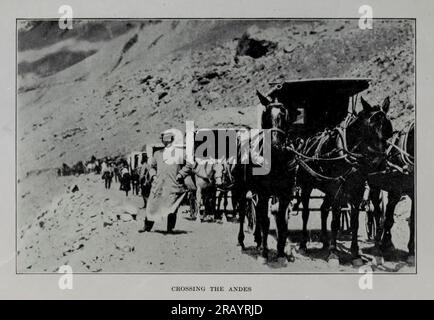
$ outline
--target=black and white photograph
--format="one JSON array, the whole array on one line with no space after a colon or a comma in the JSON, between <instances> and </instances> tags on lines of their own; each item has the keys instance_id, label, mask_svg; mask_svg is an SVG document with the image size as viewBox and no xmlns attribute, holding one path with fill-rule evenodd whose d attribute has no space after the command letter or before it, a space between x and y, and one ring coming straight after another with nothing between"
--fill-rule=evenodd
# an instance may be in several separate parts
<instances>
[{"instance_id":1,"label":"black and white photograph","mask_svg":"<svg viewBox=\"0 0 434 320\"><path fill-rule=\"evenodd\" d=\"M357 18L111 18L62 18L58 19L24 18L16 20L16 271L20 274L58 273L66 265L75 273L156 274L208 273L251 274L358 274L363 267L382 274L417 274L416 132L416 20L412 18L377 18L361 20Z\"/></svg>"}]
</instances>

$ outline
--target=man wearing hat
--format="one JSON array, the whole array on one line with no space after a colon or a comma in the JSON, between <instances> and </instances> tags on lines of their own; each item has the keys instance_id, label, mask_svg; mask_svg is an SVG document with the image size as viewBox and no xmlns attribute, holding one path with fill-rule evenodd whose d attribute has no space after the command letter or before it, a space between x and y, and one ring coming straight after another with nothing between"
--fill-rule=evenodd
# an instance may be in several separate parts
<instances>
[{"instance_id":1,"label":"man wearing hat","mask_svg":"<svg viewBox=\"0 0 434 320\"><path fill-rule=\"evenodd\" d=\"M152 185L145 214L144 225L138 232L150 231L157 220L167 219L167 232L172 232L175 227L177 211L188 190L183 182L179 178L178 174L189 171L184 161L184 153L183 136L170 131L166 131L161 134L161 140L164 145L164 149L156 152L151 159L150 172L150 177ZM168 155L172 155L171 159L167 159Z\"/></svg>"}]
</instances>

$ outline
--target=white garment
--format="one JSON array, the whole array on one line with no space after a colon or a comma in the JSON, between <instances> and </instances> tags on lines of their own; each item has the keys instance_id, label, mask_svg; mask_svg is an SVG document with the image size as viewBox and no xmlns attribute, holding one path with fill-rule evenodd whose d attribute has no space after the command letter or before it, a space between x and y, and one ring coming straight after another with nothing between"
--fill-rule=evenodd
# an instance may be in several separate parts
<instances>
[{"instance_id":1,"label":"white garment","mask_svg":"<svg viewBox=\"0 0 434 320\"><path fill-rule=\"evenodd\" d=\"M124 167L121 171L121 176L125 176L123 175L130 172L129 171L128 169Z\"/></svg>"},{"instance_id":2,"label":"white garment","mask_svg":"<svg viewBox=\"0 0 434 320\"><path fill-rule=\"evenodd\" d=\"M104 173L109 171L107 166L106 162L103 162L101 166L101 172Z\"/></svg>"}]
</instances>

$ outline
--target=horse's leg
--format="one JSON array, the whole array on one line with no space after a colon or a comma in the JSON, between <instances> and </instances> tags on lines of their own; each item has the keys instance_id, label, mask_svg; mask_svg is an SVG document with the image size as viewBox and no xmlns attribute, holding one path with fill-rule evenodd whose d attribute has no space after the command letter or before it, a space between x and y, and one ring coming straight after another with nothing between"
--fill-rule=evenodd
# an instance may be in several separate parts
<instances>
[{"instance_id":1,"label":"horse's leg","mask_svg":"<svg viewBox=\"0 0 434 320\"><path fill-rule=\"evenodd\" d=\"M307 227L309 216L309 203L310 197L312 190L311 188L302 188L301 197L301 201L303 206L302 215L303 224L302 239L300 245L300 251L306 253L307 251L307 242L309 237Z\"/></svg>"},{"instance_id":2,"label":"horse's leg","mask_svg":"<svg viewBox=\"0 0 434 320\"><path fill-rule=\"evenodd\" d=\"M150 195L151 186L144 186L143 191L141 192L143 192L144 208L145 209L146 209L148 200Z\"/></svg>"},{"instance_id":3,"label":"horse's leg","mask_svg":"<svg viewBox=\"0 0 434 320\"><path fill-rule=\"evenodd\" d=\"M254 219L254 240L256 244L256 248L259 249L261 246L262 240L261 229L257 215L257 203L255 207L253 192L250 191L248 192L252 195L248 197L246 195L243 199L244 201L243 206L244 204L245 209L244 211L246 216L248 211L250 212L250 217L247 219Z\"/></svg>"},{"instance_id":4,"label":"horse's leg","mask_svg":"<svg viewBox=\"0 0 434 320\"><path fill-rule=\"evenodd\" d=\"M367 236L368 240L374 240L375 244L371 252L376 262L376 264L380 265L384 263L381 250L381 238L383 233L384 225L384 211L382 208L382 204L384 201L384 195L381 194L381 189L373 187L371 187L369 193L369 197L367 205L366 203L365 213L367 221ZM373 205L373 209L372 211L369 202L371 201Z\"/></svg>"},{"instance_id":5,"label":"horse's leg","mask_svg":"<svg viewBox=\"0 0 434 320\"><path fill-rule=\"evenodd\" d=\"M236 192L234 187L230 192L231 192L231 196L232 212L233 218L236 218L237 216L237 212L239 212L239 210L240 202L244 199L245 202L245 195Z\"/></svg>"},{"instance_id":6,"label":"horse's leg","mask_svg":"<svg viewBox=\"0 0 434 320\"><path fill-rule=\"evenodd\" d=\"M351 246L351 253L353 260L353 265L357 266L361 266L363 263L359 253L358 237L359 221L359 208L361 200L356 202L351 206L351 233L352 237Z\"/></svg>"},{"instance_id":7,"label":"horse's leg","mask_svg":"<svg viewBox=\"0 0 434 320\"><path fill-rule=\"evenodd\" d=\"M254 199L253 193L251 191L247 192L245 190L245 197L241 199L243 202L244 209L245 215L248 219L248 223L251 227L251 223L254 218L253 224L254 222L254 242L256 243L256 247L258 250L261 246L262 241L261 232L256 212L256 207L253 199ZM237 201L239 206L242 202Z\"/></svg>"},{"instance_id":8,"label":"horse's leg","mask_svg":"<svg viewBox=\"0 0 434 320\"><path fill-rule=\"evenodd\" d=\"M234 189L232 193L232 197L237 199L238 204L239 224L238 242L242 249L243 250L245 250L244 239L245 239L244 230L244 224L246 212L245 213L246 207L246 202L245 195L243 195L243 189L240 193L240 190L236 190Z\"/></svg>"},{"instance_id":9,"label":"horse's leg","mask_svg":"<svg viewBox=\"0 0 434 320\"><path fill-rule=\"evenodd\" d=\"M207 200L209 207L210 212L216 221L218 218L218 212L215 207L216 205L216 192L215 188L211 187L210 186L207 190Z\"/></svg>"},{"instance_id":10,"label":"horse's leg","mask_svg":"<svg viewBox=\"0 0 434 320\"><path fill-rule=\"evenodd\" d=\"M394 214L395 208L400 199L400 192L390 191L388 194L388 202L386 208L383 236L381 242L381 247L383 251L387 251L393 249L393 245L391 232L394 222Z\"/></svg>"},{"instance_id":11,"label":"horse's leg","mask_svg":"<svg viewBox=\"0 0 434 320\"><path fill-rule=\"evenodd\" d=\"M215 208L215 203L214 201L215 199L212 194L213 190L213 188L209 186L207 186L204 190L204 195L203 193L205 207L205 211L212 219L216 220L217 218Z\"/></svg>"},{"instance_id":12,"label":"horse's leg","mask_svg":"<svg viewBox=\"0 0 434 320\"><path fill-rule=\"evenodd\" d=\"M340 224L341 208L338 204L333 204L332 209L331 235L330 248L328 260L331 261L338 261L337 248L337 240L338 232L340 228ZM326 231L326 221L323 221L323 220L327 220L326 216L325 219L322 219L322 226ZM327 212L327 216L330 207L328 206L322 212L322 214L326 212ZM326 196L325 200L330 203L330 197Z\"/></svg>"},{"instance_id":13,"label":"horse's leg","mask_svg":"<svg viewBox=\"0 0 434 320\"><path fill-rule=\"evenodd\" d=\"M259 223L262 236L262 256L266 262L268 258L268 237L269 227L270 223L268 215L268 196L260 195L258 195L258 200L256 212L257 222L257 226Z\"/></svg>"},{"instance_id":14,"label":"horse's leg","mask_svg":"<svg viewBox=\"0 0 434 320\"><path fill-rule=\"evenodd\" d=\"M209 193L210 200L209 198L210 202L211 209L213 213L215 219L221 219L220 211L216 209L216 200L217 202L216 195L217 191L215 187L211 187L210 194Z\"/></svg>"},{"instance_id":15,"label":"horse's leg","mask_svg":"<svg viewBox=\"0 0 434 320\"><path fill-rule=\"evenodd\" d=\"M223 214L225 217L227 213L228 199L228 193L229 192L225 191L223 193Z\"/></svg>"},{"instance_id":16,"label":"horse's leg","mask_svg":"<svg viewBox=\"0 0 434 320\"><path fill-rule=\"evenodd\" d=\"M372 202L374 208L374 212L370 212L370 208L366 208L366 213L368 221L368 239L374 239L377 246L380 240L381 240L381 236L383 231L383 225L384 221L382 212L381 208L380 189L371 187L370 192L370 199ZM374 227L376 224L376 233L372 234Z\"/></svg>"},{"instance_id":17,"label":"horse's leg","mask_svg":"<svg viewBox=\"0 0 434 320\"><path fill-rule=\"evenodd\" d=\"M259 225L258 218L255 219L258 221L256 221L254 233L254 240L256 244L257 249L260 249L262 244L262 237L261 226Z\"/></svg>"},{"instance_id":18,"label":"horse's leg","mask_svg":"<svg viewBox=\"0 0 434 320\"><path fill-rule=\"evenodd\" d=\"M143 207L145 210L147 202L146 195L146 187L145 185L141 185L141 194L143 201Z\"/></svg>"},{"instance_id":19,"label":"horse's leg","mask_svg":"<svg viewBox=\"0 0 434 320\"><path fill-rule=\"evenodd\" d=\"M202 188L198 185L197 185L195 206L196 214L196 221L199 222L203 219L206 214L206 212L205 211L202 217L201 212L202 194Z\"/></svg>"},{"instance_id":20,"label":"horse's leg","mask_svg":"<svg viewBox=\"0 0 434 320\"><path fill-rule=\"evenodd\" d=\"M210 187L208 186L205 191L204 197L205 195L205 201L207 209L206 211L214 220L217 218L215 212L213 204L212 206L213 202L212 191Z\"/></svg>"},{"instance_id":21,"label":"horse's leg","mask_svg":"<svg viewBox=\"0 0 434 320\"><path fill-rule=\"evenodd\" d=\"M218 196L216 196L216 211L220 211L218 212L222 211L220 210L221 204L222 199L223 191L219 190L218 192Z\"/></svg>"},{"instance_id":22,"label":"horse's leg","mask_svg":"<svg viewBox=\"0 0 434 320\"><path fill-rule=\"evenodd\" d=\"M414 237L415 229L414 231L415 225L414 227L415 217L415 212L414 195L410 195L411 203L411 210L409 220L409 227L410 235L409 239L408 246L409 253L407 261L410 265L415 263L415 254Z\"/></svg>"},{"instance_id":23,"label":"horse's leg","mask_svg":"<svg viewBox=\"0 0 434 320\"><path fill-rule=\"evenodd\" d=\"M330 245L329 240L327 228L328 217L331 205L331 201L330 197L326 194L323 200L323 202L320 208L321 216L321 235L322 249L324 250L328 249ZM340 214L339 212L338 221L339 223Z\"/></svg>"},{"instance_id":24,"label":"horse's leg","mask_svg":"<svg viewBox=\"0 0 434 320\"><path fill-rule=\"evenodd\" d=\"M285 197L279 197L279 209L276 215L276 219L277 235L278 239L277 242L277 246L278 258L285 258L286 261L285 249L288 233L288 228L286 210L289 204L289 198Z\"/></svg>"},{"instance_id":25,"label":"horse's leg","mask_svg":"<svg viewBox=\"0 0 434 320\"><path fill-rule=\"evenodd\" d=\"M204 209L203 219L204 218L210 219L212 213L210 210L209 203L208 188L205 186L206 187L202 188L202 205Z\"/></svg>"},{"instance_id":26,"label":"horse's leg","mask_svg":"<svg viewBox=\"0 0 434 320\"><path fill-rule=\"evenodd\" d=\"M197 207L196 194L196 190L191 190L190 193L190 204L191 214L190 212L191 218L196 219L197 217Z\"/></svg>"}]
</instances>

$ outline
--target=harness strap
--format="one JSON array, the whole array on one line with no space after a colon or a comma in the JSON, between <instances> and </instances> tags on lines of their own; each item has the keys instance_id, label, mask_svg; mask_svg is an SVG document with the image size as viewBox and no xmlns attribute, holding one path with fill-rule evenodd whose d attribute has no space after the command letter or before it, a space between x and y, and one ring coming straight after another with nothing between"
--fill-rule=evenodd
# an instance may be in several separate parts
<instances>
[{"instance_id":1,"label":"harness strap","mask_svg":"<svg viewBox=\"0 0 434 320\"><path fill-rule=\"evenodd\" d=\"M396 143L396 141L400 135L400 132L397 132L399 133L394 134L390 142L387 142L389 145L388 149L386 150L386 154L389 155L393 148L393 147Z\"/></svg>"},{"instance_id":2,"label":"harness strap","mask_svg":"<svg viewBox=\"0 0 434 320\"><path fill-rule=\"evenodd\" d=\"M357 160L362 159L364 155L355 153L349 150L348 147L346 135L346 129L351 122L354 116L351 112L345 119L342 125L337 127L332 130L334 131L326 130L322 132L322 133L307 140L303 149L302 153L298 152L293 148L288 148L288 150L305 159L311 161L331 161L344 160L352 166L357 165ZM338 143L339 147L328 153L320 157L322 147L326 142L333 134L333 133L337 133L339 141ZM310 152L314 147L315 149L314 156L307 156L306 154ZM341 153L339 157L331 157L329 156L335 152ZM354 149L357 148L359 144L358 144L352 148Z\"/></svg>"},{"instance_id":3,"label":"harness strap","mask_svg":"<svg viewBox=\"0 0 434 320\"><path fill-rule=\"evenodd\" d=\"M288 134L283 130L279 128L275 127L271 127L273 128L261 129L264 130L270 130L271 132L274 131L278 132L284 135Z\"/></svg>"},{"instance_id":4,"label":"harness strap","mask_svg":"<svg viewBox=\"0 0 434 320\"><path fill-rule=\"evenodd\" d=\"M348 148L346 136L346 130L340 127L335 128L335 129L338 133L341 139L342 143L342 152L343 152L349 155L354 158L359 159L363 158L364 156L361 154L355 153L349 150ZM353 147L353 150L359 146L359 144L357 144L357 145Z\"/></svg>"},{"instance_id":5,"label":"harness strap","mask_svg":"<svg viewBox=\"0 0 434 320\"><path fill-rule=\"evenodd\" d=\"M395 155L392 153L392 149L396 149L399 153L398 157L401 162L399 165L391 162L392 161L388 160L387 161L388 166L404 174L411 170L407 169L414 167L414 156L411 155L406 151L409 135L414 126L414 122L413 122L403 130L395 134L394 135L391 142L387 142L389 145L387 152L389 159L393 159Z\"/></svg>"},{"instance_id":6,"label":"harness strap","mask_svg":"<svg viewBox=\"0 0 434 320\"><path fill-rule=\"evenodd\" d=\"M410 159L414 159L414 157L412 156L400 147L395 144L394 144L391 142L387 142L390 146L390 148L394 148L399 151L403 159L403 161L407 159L404 158L404 156L410 158Z\"/></svg>"},{"instance_id":7,"label":"harness strap","mask_svg":"<svg viewBox=\"0 0 434 320\"><path fill-rule=\"evenodd\" d=\"M341 156L335 157L313 157L307 156L299 152L292 147L287 147L287 150L304 159L307 161L335 161L344 159L348 157L348 155L346 154ZM339 151L339 149L335 149L335 151Z\"/></svg>"},{"instance_id":8,"label":"harness strap","mask_svg":"<svg viewBox=\"0 0 434 320\"><path fill-rule=\"evenodd\" d=\"M321 180L331 182L339 182L339 181L343 183L346 179L346 175L341 176L337 177L329 177L321 174L315 171L308 165L303 161L299 159L298 158L298 162L303 169L307 171L310 175L319 180ZM353 167L352 167L351 171L353 169L358 170Z\"/></svg>"}]
</instances>

